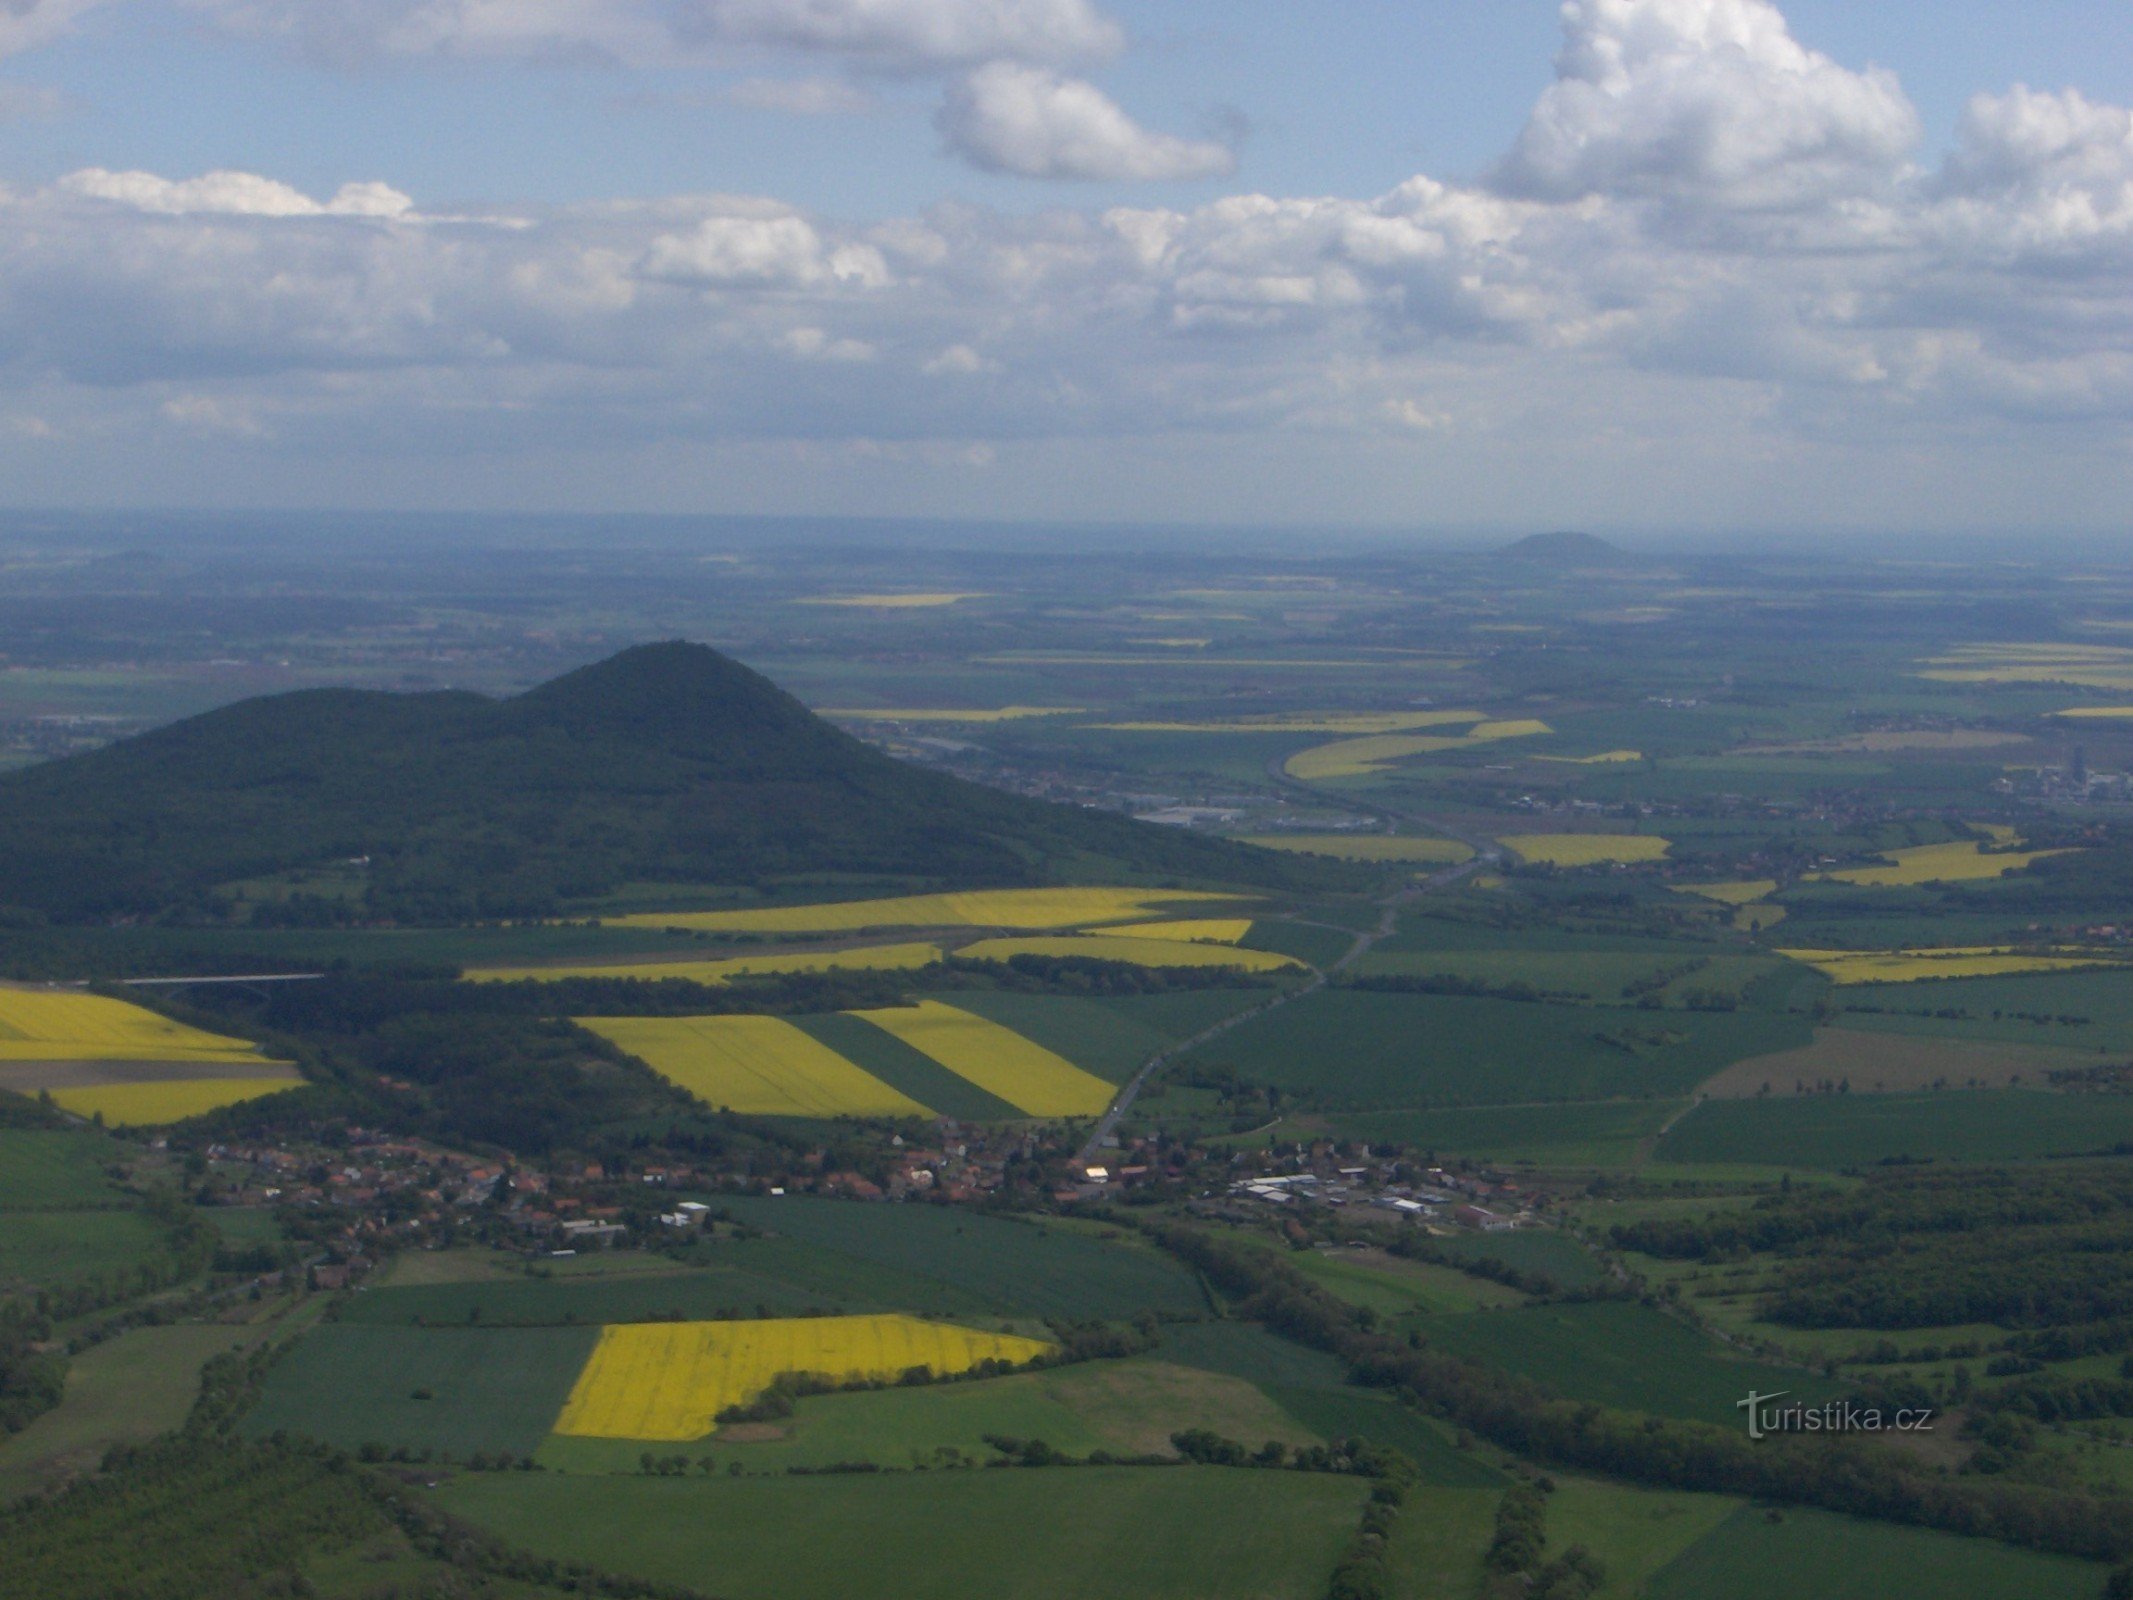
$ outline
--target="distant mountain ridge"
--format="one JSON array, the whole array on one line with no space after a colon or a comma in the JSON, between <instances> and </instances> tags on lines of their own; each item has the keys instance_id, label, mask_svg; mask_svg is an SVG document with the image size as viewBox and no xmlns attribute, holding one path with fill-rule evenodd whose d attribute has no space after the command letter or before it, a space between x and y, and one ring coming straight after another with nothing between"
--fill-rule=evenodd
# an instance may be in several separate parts
<instances>
[{"instance_id":1,"label":"distant mountain ridge","mask_svg":"<svg viewBox=\"0 0 2133 1600\"><path fill-rule=\"evenodd\" d=\"M464 691L403 694L335 688L241 701L90 753L0 777L0 905L68 921L211 908L216 885L368 856L368 914L412 921L543 914L632 882L743 883L798 874L896 874L954 886L1152 878L1271 884L1312 882L1272 854L1098 812L1016 797L898 762L830 725L767 679L706 646L674 642L636 647L503 701Z\"/></svg>"},{"instance_id":2,"label":"distant mountain ridge","mask_svg":"<svg viewBox=\"0 0 2133 1600\"><path fill-rule=\"evenodd\" d=\"M1527 563L1566 567L1616 566L1631 562L1634 558L1621 548L1598 536L1576 531L1556 531L1528 535L1500 551L1503 558Z\"/></svg>"}]
</instances>

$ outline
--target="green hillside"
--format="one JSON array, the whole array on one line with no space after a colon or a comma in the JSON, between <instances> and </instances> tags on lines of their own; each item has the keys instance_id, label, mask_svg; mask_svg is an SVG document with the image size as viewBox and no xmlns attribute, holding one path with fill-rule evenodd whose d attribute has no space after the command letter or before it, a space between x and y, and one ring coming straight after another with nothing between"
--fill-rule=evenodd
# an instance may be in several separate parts
<instances>
[{"instance_id":1,"label":"green hillside","mask_svg":"<svg viewBox=\"0 0 2133 1600\"><path fill-rule=\"evenodd\" d=\"M218 885L368 857L343 892L349 915L415 920L537 914L635 882L754 883L796 873L893 873L951 885L1159 878L1272 885L1306 882L1311 869L1257 850L998 792L899 763L827 724L764 677L704 646L676 642L637 647L505 701L457 691L415 694L320 689L243 701L94 752L0 777L0 906L69 920L210 905Z\"/></svg>"}]
</instances>

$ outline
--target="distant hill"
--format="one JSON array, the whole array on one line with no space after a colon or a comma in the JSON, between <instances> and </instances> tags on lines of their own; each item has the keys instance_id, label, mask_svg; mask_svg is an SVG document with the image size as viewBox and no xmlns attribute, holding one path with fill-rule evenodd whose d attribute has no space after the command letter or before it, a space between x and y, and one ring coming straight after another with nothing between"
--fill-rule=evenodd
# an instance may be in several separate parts
<instances>
[{"instance_id":1,"label":"distant hill","mask_svg":"<svg viewBox=\"0 0 2133 1600\"><path fill-rule=\"evenodd\" d=\"M630 883L743 883L810 873L902 874L953 886L1156 878L1269 885L1317 882L1273 854L1102 813L1012 796L898 762L826 723L764 677L704 646L670 643L637 647L503 701L467 692L304 691L240 702L93 752L0 777L0 906L71 920L212 908L217 885L368 856L365 914L414 921L545 913Z\"/></svg>"},{"instance_id":2,"label":"distant hill","mask_svg":"<svg viewBox=\"0 0 2133 1600\"><path fill-rule=\"evenodd\" d=\"M1503 558L1521 562L1570 568L1628 564L1633 558L1619 547L1600 537L1576 531L1558 531L1528 535L1501 551Z\"/></svg>"}]
</instances>

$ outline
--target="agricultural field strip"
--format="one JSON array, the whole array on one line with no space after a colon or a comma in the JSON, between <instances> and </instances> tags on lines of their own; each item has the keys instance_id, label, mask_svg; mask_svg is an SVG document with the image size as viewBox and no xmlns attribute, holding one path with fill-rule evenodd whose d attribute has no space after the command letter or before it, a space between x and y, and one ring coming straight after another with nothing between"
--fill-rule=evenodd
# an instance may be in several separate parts
<instances>
[{"instance_id":1,"label":"agricultural field strip","mask_svg":"<svg viewBox=\"0 0 2133 1600\"><path fill-rule=\"evenodd\" d=\"M110 1126L160 1126L294 1088L303 1081L293 1075L285 1079L260 1077L171 1079L166 1081L52 1089L48 1091L57 1106L80 1117L99 1117Z\"/></svg>"},{"instance_id":2,"label":"agricultural field strip","mask_svg":"<svg viewBox=\"0 0 2133 1600\"><path fill-rule=\"evenodd\" d=\"M1570 868L1604 864L1649 862L1663 859L1671 847L1670 841L1653 835L1571 834L1512 834L1499 836L1497 841L1530 863Z\"/></svg>"},{"instance_id":3,"label":"agricultural field strip","mask_svg":"<svg viewBox=\"0 0 2133 1600\"><path fill-rule=\"evenodd\" d=\"M1019 955L1121 962L1151 968L1224 968L1256 973L1300 969L1302 963L1286 955L1220 944L1095 934L1091 935L1035 936L984 940L958 949L956 955L969 960L1006 961Z\"/></svg>"},{"instance_id":4,"label":"agricultural field strip","mask_svg":"<svg viewBox=\"0 0 2133 1600\"><path fill-rule=\"evenodd\" d=\"M1253 897L1227 893L1119 888L1042 888L973 891L731 911L642 913L604 919L604 925L761 933L855 932L871 928L913 928L956 927L1049 930L1146 920L1179 903L1241 903Z\"/></svg>"},{"instance_id":5,"label":"agricultural field strip","mask_svg":"<svg viewBox=\"0 0 2133 1600\"><path fill-rule=\"evenodd\" d=\"M884 1008L850 1013L895 1036L950 1071L1036 1118L1099 1116L1112 1100L1115 1086L1016 1033L975 1014L929 999L907 1008Z\"/></svg>"},{"instance_id":6,"label":"agricultural field strip","mask_svg":"<svg viewBox=\"0 0 2133 1600\"><path fill-rule=\"evenodd\" d=\"M1306 734L1329 733L1360 735L1398 734L1428 727L1480 724L1488 720L1485 712L1449 710L1381 713L1337 713L1278 715L1257 719L1194 721L1137 721L1090 724L1092 728L1103 731L1248 734Z\"/></svg>"},{"instance_id":7,"label":"agricultural field strip","mask_svg":"<svg viewBox=\"0 0 2133 1600\"><path fill-rule=\"evenodd\" d=\"M266 1060L251 1042L193 1028L126 1002L87 993L0 987L0 1061L124 1059L257 1065Z\"/></svg>"},{"instance_id":8,"label":"agricultural field strip","mask_svg":"<svg viewBox=\"0 0 2133 1600\"><path fill-rule=\"evenodd\" d=\"M1549 734L1554 731L1547 723L1534 719L1483 721L1458 737L1396 734L1385 734L1342 740L1313 747L1290 757L1283 767L1289 776L1306 781L1373 774L1406 757L1452 750L1480 748L1501 740Z\"/></svg>"},{"instance_id":9,"label":"agricultural field strip","mask_svg":"<svg viewBox=\"0 0 2133 1600\"><path fill-rule=\"evenodd\" d=\"M1022 1365L1057 1348L1045 1341L891 1314L721 1322L624 1324L606 1327L555 1423L557 1434L655 1441L692 1441L713 1432L720 1412L752 1401L786 1374L808 1374L840 1383L862 1380L893 1382L913 1368L926 1368L934 1377L960 1375L988 1359Z\"/></svg>"},{"instance_id":10,"label":"agricultural field strip","mask_svg":"<svg viewBox=\"0 0 2133 1600\"><path fill-rule=\"evenodd\" d=\"M480 982L553 981L577 978L609 978L654 981L676 979L721 987L735 977L856 970L916 970L941 960L941 946L925 942L904 942L819 951L801 951L703 960L513 967L471 968L462 973L467 980Z\"/></svg>"},{"instance_id":11,"label":"agricultural field strip","mask_svg":"<svg viewBox=\"0 0 2133 1600\"><path fill-rule=\"evenodd\" d=\"M1368 862L1410 862L1420 864L1458 865L1472 858L1473 850L1459 840L1375 834L1246 835L1243 842L1270 849L1327 856L1339 859Z\"/></svg>"},{"instance_id":12,"label":"agricultural field strip","mask_svg":"<svg viewBox=\"0 0 2133 1600\"><path fill-rule=\"evenodd\" d=\"M1813 875L1815 879L1867 886L1909 886L1928 883L1988 880L2025 868L2035 861L2073 852L2066 850L1994 850L1988 853L1979 841L1967 840L1886 851L1890 864L1842 869Z\"/></svg>"},{"instance_id":13,"label":"agricultural field strip","mask_svg":"<svg viewBox=\"0 0 2133 1600\"><path fill-rule=\"evenodd\" d=\"M1978 946L1869 951L1805 948L1781 948L1774 953L1809 966L1840 985L1897 984L1933 980L2073 971L2124 965L2122 958L2109 953L2058 951L2035 953L2006 946Z\"/></svg>"},{"instance_id":14,"label":"agricultural field strip","mask_svg":"<svg viewBox=\"0 0 2133 1600\"><path fill-rule=\"evenodd\" d=\"M693 1017L578 1018L577 1023L644 1061L658 1074L711 1106L748 1114L808 1117L863 1116L931 1116L934 1112L876 1078L783 1019L768 1016L722 1015Z\"/></svg>"}]
</instances>

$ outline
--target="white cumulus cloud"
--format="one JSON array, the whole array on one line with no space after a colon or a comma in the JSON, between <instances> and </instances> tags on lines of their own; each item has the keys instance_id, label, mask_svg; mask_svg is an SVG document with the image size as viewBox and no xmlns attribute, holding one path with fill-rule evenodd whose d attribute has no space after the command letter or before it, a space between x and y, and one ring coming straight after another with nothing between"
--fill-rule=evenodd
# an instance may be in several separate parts
<instances>
[{"instance_id":1,"label":"white cumulus cloud","mask_svg":"<svg viewBox=\"0 0 2133 1600\"><path fill-rule=\"evenodd\" d=\"M1222 142L1189 139L1145 130L1093 84L1042 68L998 60L977 70L952 92L937 121L948 146L983 168L1027 177L1108 180L1175 180L1226 176L1236 169L1236 154Z\"/></svg>"}]
</instances>

